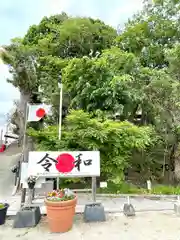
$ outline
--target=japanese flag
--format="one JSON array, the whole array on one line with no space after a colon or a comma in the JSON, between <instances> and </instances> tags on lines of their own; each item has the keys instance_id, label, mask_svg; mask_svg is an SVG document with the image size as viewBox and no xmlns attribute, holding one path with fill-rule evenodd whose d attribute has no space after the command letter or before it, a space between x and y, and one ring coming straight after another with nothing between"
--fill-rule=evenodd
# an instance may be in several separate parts
<instances>
[{"instance_id":1,"label":"japanese flag","mask_svg":"<svg viewBox=\"0 0 180 240\"><path fill-rule=\"evenodd\" d=\"M28 105L28 114L27 121L30 122L36 122L38 121L47 115L51 113L51 107L52 106L43 104L40 104L36 105Z\"/></svg>"}]
</instances>

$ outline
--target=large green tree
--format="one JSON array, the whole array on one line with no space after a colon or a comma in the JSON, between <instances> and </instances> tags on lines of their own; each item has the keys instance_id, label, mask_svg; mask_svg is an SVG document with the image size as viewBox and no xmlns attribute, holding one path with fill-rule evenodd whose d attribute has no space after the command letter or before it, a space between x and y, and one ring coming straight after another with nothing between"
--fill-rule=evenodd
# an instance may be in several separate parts
<instances>
[{"instance_id":1,"label":"large green tree","mask_svg":"<svg viewBox=\"0 0 180 240\"><path fill-rule=\"evenodd\" d=\"M117 35L116 31L111 27L106 25L99 20L94 20L90 18L73 18L69 17L64 13L57 15L49 17L51 18L44 17L38 25L34 25L30 27L23 39L13 39L11 45L3 47L7 50L2 56L5 64L8 64L12 77L11 83L20 90L22 98L21 97L24 106L27 101L35 103L41 101L42 98L49 102L53 102L55 107L56 113L58 113L59 94L58 85L58 80L61 74L61 71L66 64L68 58L77 57L82 57L85 55L96 55L104 49L109 47ZM68 96L65 101L65 108L67 106ZM39 92L39 87L41 87L42 92Z\"/></svg>"},{"instance_id":2,"label":"large green tree","mask_svg":"<svg viewBox=\"0 0 180 240\"><path fill-rule=\"evenodd\" d=\"M121 120L127 120L142 125L146 125L150 124L155 126L157 133L162 140L160 146L161 156L156 162L157 167L168 164L172 169L175 165L175 147L179 138L178 135L179 117L179 107L180 93L179 95L180 82L166 69L153 69L149 67L145 67L141 65L141 61L134 54L126 52L115 47L103 51L102 55L98 58L77 58L70 61L63 71L63 83L70 96L71 107L91 112L97 116L100 111L107 115L112 116L118 113ZM152 154L148 152L148 156L144 156L151 161ZM141 163L146 160L139 156ZM138 112L140 113L139 119L137 119ZM151 164L147 165L147 159L146 166L151 166L155 169Z\"/></svg>"},{"instance_id":3,"label":"large green tree","mask_svg":"<svg viewBox=\"0 0 180 240\"><path fill-rule=\"evenodd\" d=\"M143 65L154 68L162 68L167 67L168 63L165 58L164 49L168 48L172 48L174 44L178 41L180 36L179 25L179 19L178 15L180 6L178 1L166 0L160 0L153 4L145 6L143 10L138 14L136 14L133 18L129 20L121 34L116 38L115 43L117 45L122 49L127 51L132 52L139 56Z\"/></svg>"},{"instance_id":4,"label":"large green tree","mask_svg":"<svg viewBox=\"0 0 180 240\"><path fill-rule=\"evenodd\" d=\"M145 109L150 111L151 118L158 132L161 136L163 140L163 143L160 150L162 153L160 158L166 163L171 164L171 169L175 169L175 175L178 180L180 178L177 169L179 169L178 159L176 158L178 149L179 135L178 127L179 129L179 84L178 61L178 46L175 45L179 42L180 31L179 30L179 15L180 3L179 1L163 0L158 0L151 4L145 5L144 9L129 20L124 29L116 39L114 44L116 44L119 48L134 54L140 59L140 63L145 67L152 68L154 73L154 69L163 69L163 72L159 72L160 76L154 80L150 77L150 84L147 85L149 106L145 105Z\"/></svg>"},{"instance_id":5,"label":"large green tree","mask_svg":"<svg viewBox=\"0 0 180 240\"><path fill-rule=\"evenodd\" d=\"M31 45L38 45L38 49L42 50L42 54L56 56L62 58L76 57L80 57L91 54L94 55L98 52L100 52L104 49L109 48L117 35L116 30L109 26L104 24L102 21L89 18L85 18L75 17L77 18L68 17L64 12L60 15L53 16L49 18L45 17L40 23L39 25L34 25L30 27L27 33L24 38L24 44Z\"/></svg>"}]
</instances>

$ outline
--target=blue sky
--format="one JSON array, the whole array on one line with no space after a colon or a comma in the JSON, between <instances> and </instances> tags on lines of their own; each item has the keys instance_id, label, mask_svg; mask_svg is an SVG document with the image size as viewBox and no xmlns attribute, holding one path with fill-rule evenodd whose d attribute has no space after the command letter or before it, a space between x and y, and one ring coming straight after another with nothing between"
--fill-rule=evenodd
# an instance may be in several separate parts
<instances>
[{"instance_id":1,"label":"blue sky","mask_svg":"<svg viewBox=\"0 0 180 240\"><path fill-rule=\"evenodd\" d=\"M64 11L71 15L76 16L90 16L94 18L99 18L108 24L116 28L118 24L124 25L122 24L137 11L142 8L142 0L75 0L6 0L0 2L0 46L6 44L10 43L10 39L16 37L23 36L26 32L29 26L33 24L38 24L43 16L48 16L59 13L62 11ZM0 93L0 111L5 113L11 108L13 99L18 97L18 92L10 85L6 83L6 78L9 76L7 68L0 62L0 80L1 84Z\"/></svg>"}]
</instances>

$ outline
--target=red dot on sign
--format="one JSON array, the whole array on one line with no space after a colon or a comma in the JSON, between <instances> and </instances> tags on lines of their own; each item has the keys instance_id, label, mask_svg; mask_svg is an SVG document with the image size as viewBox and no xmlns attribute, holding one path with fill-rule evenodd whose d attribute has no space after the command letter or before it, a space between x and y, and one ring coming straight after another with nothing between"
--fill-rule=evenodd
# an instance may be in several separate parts
<instances>
[{"instance_id":1,"label":"red dot on sign","mask_svg":"<svg viewBox=\"0 0 180 240\"><path fill-rule=\"evenodd\" d=\"M40 118L43 118L44 117L46 113L44 109L43 108L39 108L36 112L36 116Z\"/></svg>"},{"instance_id":2,"label":"red dot on sign","mask_svg":"<svg viewBox=\"0 0 180 240\"><path fill-rule=\"evenodd\" d=\"M67 173L72 171L74 167L74 162L75 160L73 156L67 153L66 153L59 155L56 160L59 162L56 164L56 168L59 172L63 173Z\"/></svg>"}]
</instances>

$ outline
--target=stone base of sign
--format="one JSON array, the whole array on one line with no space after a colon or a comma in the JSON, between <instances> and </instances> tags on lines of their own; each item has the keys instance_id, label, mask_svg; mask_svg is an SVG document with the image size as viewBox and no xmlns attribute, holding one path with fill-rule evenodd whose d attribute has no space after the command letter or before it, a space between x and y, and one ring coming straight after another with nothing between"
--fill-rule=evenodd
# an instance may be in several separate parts
<instances>
[{"instance_id":1,"label":"stone base of sign","mask_svg":"<svg viewBox=\"0 0 180 240\"><path fill-rule=\"evenodd\" d=\"M39 222L41 218L40 208L38 207L22 207L17 213L15 217L14 223L13 226L15 228L23 228L32 227L36 226Z\"/></svg>"},{"instance_id":2,"label":"stone base of sign","mask_svg":"<svg viewBox=\"0 0 180 240\"><path fill-rule=\"evenodd\" d=\"M106 221L106 218L104 208L101 203L93 203L91 204L87 204L85 205L84 214L84 221L87 222L101 222Z\"/></svg>"},{"instance_id":3,"label":"stone base of sign","mask_svg":"<svg viewBox=\"0 0 180 240\"><path fill-rule=\"evenodd\" d=\"M126 203L125 205L124 203L123 211L124 215L128 217L136 216L135 215L135 210L132 204L130 204Z\"/></svg>"},{"instance_id":4,"label":"stone base of sign","mask_svg":"<svg viewBox=\"0 0 180 240\"><path fill-rule=\"evenodd\" d=\"M178 202L174 204L174 211L176 215L180 216L180 203Z\"/></svg>"}]
</instances>

